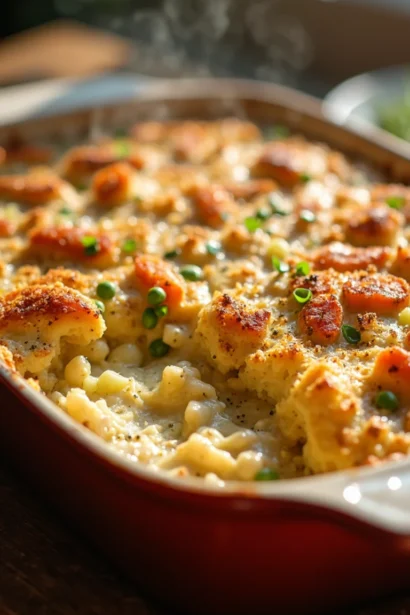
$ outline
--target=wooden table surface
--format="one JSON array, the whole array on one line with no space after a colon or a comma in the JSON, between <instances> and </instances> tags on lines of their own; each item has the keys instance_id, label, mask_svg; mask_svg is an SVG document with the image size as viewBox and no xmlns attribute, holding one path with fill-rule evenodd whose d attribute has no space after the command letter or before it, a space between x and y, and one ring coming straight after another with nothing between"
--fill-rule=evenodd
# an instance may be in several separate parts
<instances>
[{"instance_id":1,"label":"wooden table surface","mask_svg":"<svg viewBox=\"0 0 410 615\"><path fill-rule=\"evenodd\" d=\"M128 582L103 558L88 545L84 544L71 528L67 527L61 519L41 501L29 487L7 467L4 461L0 461L0 615L172 615L149 604L139 597L134 587ZM341 615L410 615L410 591L408 596L395 598L377 605L358 609Z\"/></svg>"}]
</instances>

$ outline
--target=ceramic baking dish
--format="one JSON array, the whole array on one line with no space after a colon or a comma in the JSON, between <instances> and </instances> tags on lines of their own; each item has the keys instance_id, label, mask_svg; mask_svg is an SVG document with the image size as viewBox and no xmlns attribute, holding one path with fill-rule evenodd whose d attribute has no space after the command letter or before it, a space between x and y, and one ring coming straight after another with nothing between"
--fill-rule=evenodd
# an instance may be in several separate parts
<instances>
[{"instance_id":1,"label":"ceramic baking dish","mask_svg":"<svg viewBox=\"0 0 410 615\"><path fill-rule=\"evenodd\" d=\"M159 602L185 613L252 615L272 613L316 613L407 587L410 579L410 460L378 467L272 483L233 483L221 490L194 478L184 481L153 473L116 455L104 443L0 365L0 444L3 455L17 466L60 511L77 525L86 539L92 541L136 581L141 591ZM239 116L262 122L279 122L381 168L393 180L410 182L410 159L405 150L395 151L377 138L372 140L331 124L322 117L319 102L293 91L257 82L205 80L149 83L133 99L106 106L98 104L85 109L42 118L0 128L0 141L11 135L27 138L73 136L143 118Z\"/></svg>"}]
</instances>

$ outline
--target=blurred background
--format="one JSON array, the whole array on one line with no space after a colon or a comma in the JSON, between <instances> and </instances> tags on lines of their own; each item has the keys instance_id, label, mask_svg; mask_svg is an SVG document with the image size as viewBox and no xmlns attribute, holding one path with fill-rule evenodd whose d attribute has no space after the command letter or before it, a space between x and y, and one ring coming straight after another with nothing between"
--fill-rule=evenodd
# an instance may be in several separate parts
<instances>
[{"instance_id":1,"label":"blurred background","mask_svg":"<svg viewBox=\"0 0 410 615\"><path fill-rule=\"evenodd\" d=\"M3 15L0 24L0 86L53 77L79 77L114 71L123 71L152 76L207 75L252 77L290 85L322 97L336 84L350 76L364 71L410 61L410 0L24 0L15 0L8 4L8 15Z\"/></svg>"}]
</instances>

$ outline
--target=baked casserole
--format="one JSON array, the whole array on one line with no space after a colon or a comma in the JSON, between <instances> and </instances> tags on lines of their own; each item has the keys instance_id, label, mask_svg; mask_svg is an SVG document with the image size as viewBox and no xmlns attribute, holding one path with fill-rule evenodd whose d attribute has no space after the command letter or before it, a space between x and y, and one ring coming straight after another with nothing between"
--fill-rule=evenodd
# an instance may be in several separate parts
<instances>
[{"instance_id":1,"label":"baked casserole","mask_svg":"<svg viewBox=\"0 0 410 615\"><path fill-rule=\"evenodd\" d=\"M187 121L139 122L122 135L106 136L76 145L10 142L1 149L0 201L1 294L0 299L0 351L2 360L63 411L105 440L120 455L179 477L199 476L219 486L227 480L274 480L344 469L402 456L410 452L410 187L385 184L378 175L321 144L312 143L277 126L263 131L250 122L230 118L212 122Z\"/></svg>"}]
</instances>

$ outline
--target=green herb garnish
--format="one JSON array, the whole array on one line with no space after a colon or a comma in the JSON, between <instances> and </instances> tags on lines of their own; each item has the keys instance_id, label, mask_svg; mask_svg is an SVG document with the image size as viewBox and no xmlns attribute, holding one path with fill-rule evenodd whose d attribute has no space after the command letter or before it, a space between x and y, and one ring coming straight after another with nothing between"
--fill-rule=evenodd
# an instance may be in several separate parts
<instances>
[{"instance_id":1,"label":"green herb garnish","mask_svg":"<svg viewBox=\"0 0 410 615\"><path fill-rule=\"evenodd\" d=\"M282 261L277 257L276 256L272 256L272 265L274 269L275 269L281 274L288 272L290 268L288 264Z\"/></svg>"},{"instance_id":2,"label":"green herb garnish","mask_svg":"<svg viewBox=\"0 0 410 615\"><path fill-rule=\"evenodd\" d=\"M356 344L360 342L361 340L361 335L360 331L356 329L352 326L345 324L343 325L342 326L342 333L344 338L348 343L352 344Z\"/></svg>"},{"instance_id":3,"label":"green herb garnish","mask_svg":"<svg viewBox=\"0 0 410 615\"><path fill-rule=\"evenodd\" d=\"M271 140L282 139L286 138L290 135L290 131L288 127L284 125L277 124L277 125L270 126L264 129L263 133L266 140Z\"/></svg>"},{"instance_id":4,"label":"green herb garnish","mask_svg":"<svg viewBox=\"0 0 410 615\"><path fill-rule=\"evenodd\" d=\"M122 159L125 158L129 157L131 153L131 146L129 142L123 141L119 141L115 142L114 147L115 145L115 152L118 157Z\"/></svg>"},{"instance_id":5,"label":"green herb garnish","mask_svg":"<svg viewBox=\"0 0 410 615\"><path fill-rule=\"evenodd\" d=\"M404 197L400 196L392 196L385 199L386 203L390 208L398 210L402 208L405 204L406 201Z\"/></svg>"},{"instance_id":6,"label":"green herb garnish","mask_svg":"<svg viewBox=\"0 0 410 615\"><path fill-rule=\"evenodd\" d=\"M310 265L309 263L305 261L300 261L296 266L295 271L295 275L298 276L307 276L310 272Z\"/></svg>"},{"instance_id":7,"label":"green herb garnish","mask_svg":"<svg viewBox=\"0 0 410 615\"><path fill-rule=\"evenodd\" d=\"M182 252L178 249L174 249L164 253L164 258L168 259L172 259L178 257L181 253Z\"/></svg>"},{"instance_id":8,"label":"green herb garnish","mask_svg":"<svg viewBox=\"0 0 410 615\"><path fill-rule=\"evenodd\" d=\"M262 223L262 220L261 220L256 217L248 217L244 219L244 224L248 232L252 233L254 232L261 227Z\"/></svg>"},{"instance_id":9,"label":"green herb garnish","mask_svg":"<svg viewBox=\"0 0 410 615\"><path fill-rule=\"evenodd\" d=\"M304 183L307 183L311 181L312 180L312 176L310 174L306 173L301 173L299 176L300 181Z\"/></svg>"},{"instance_id":10,"label":"green herb garnish","mask_svg":"<svg viewBox=\"0 0 410 615\"><path fill-rule=\"evenodd\" d=\"M299 217L301 221L308 223L312 223L316 221L316 215L312 212L309 210L302 210L300 213Z\"/></svg>"},{"instance_id":11,"label":"green herb garnish","mask_svg":"<svg viewBox=\"0 0 410 615\"><path fill-rule=\"evenodd\" d=\"M268 201L271 208L273 214L275 215L284 216L288 215L288 212L284 211L275 201L275 194L273 194L269 196Z\"/></svg>"},{"instance_id":12,"label":"green herb garnish","mask_svg":"<svg viewBox=\"0 0 410 615\"><path fill-rule=\"evenodd\" d=\"M126 253L130 254L135 252L137 248L137 244L136 240L132 239L126 239L123 244L122 246L122 250Z\"/></svg>"},{"instance_id":13,"label":"green herb garnish","mask_svg":"<svg viewBox=\"0 0 410 615\"><path fill-rule=\"evenodd\" d=\"M272 213L271 211L261 209L256 212L256 218L257 218L262 221L264 221L271 217Z\"/></svg>"},{"instance_id":14,"label":"green herb garnish","mask_svg":"<svg viewBox=\"0 0 410 615\"><path fill-rule=\"evenodd\" d=\"M210 255L214 256L220 252L221 248L221 243L215 240L211 240L207 242L206 246L206 250Z\"/></svg>"},{"instance_id":15,"label":"green herb garnish","mask_svg":"<svg viewBox=\"0 0 410 615\"><path fill-rule=\"evenodd\" d=\"M92 256L97 254L98 253L100 249L97 238L94 236L88 235L84 235L86 236L82 237L81 242L84 248L84 251L87 256Z\"/></svg>"},{"instance_id":16,"label":"green herb garnish","mask_svg":"<svg viewBox=\"0 0 410 615\"><path fill-rule=\"evenodd\" d=\"M296 301L301 304L304 304L308 302L312 297L312 291L309 289L301 287L302 288L296 288L293 292L293 296Z\"/></svg>"},{"instance_id":17,"label":"green herb garnish","mask_svg":"<svg viewBox=\"0 0 410 615\"><path fill-rule=\"evenodd\" d=\"M59 211L58 213L62 215L71 215L73 213L72 209L67 206L63 206Z\"/></svg>"}]
</instances>

